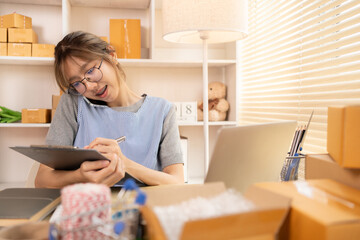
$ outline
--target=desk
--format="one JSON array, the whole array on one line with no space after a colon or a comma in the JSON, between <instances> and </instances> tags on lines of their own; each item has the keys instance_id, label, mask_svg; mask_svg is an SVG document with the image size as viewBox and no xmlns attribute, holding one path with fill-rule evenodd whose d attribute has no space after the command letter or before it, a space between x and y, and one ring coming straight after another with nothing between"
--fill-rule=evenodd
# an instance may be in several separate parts
<instances>
[{"instance_id":1,"label":"desk","mask_svg":"<svg viewBox=\"0 0 360 240\"><path fill-rule=\"evenodd\" d=\"M34 220L33 221L29 220L25 220L21 223L12 226L0 227L0 240L5 239L47 239L49 230L49 222L52 215L53 211L46 216L43 220L38 222ZM119 188L111 188L112 199L115 200L119 191ZM60 199L53 204L59 205Z\"/></svg>"}]
</instances>

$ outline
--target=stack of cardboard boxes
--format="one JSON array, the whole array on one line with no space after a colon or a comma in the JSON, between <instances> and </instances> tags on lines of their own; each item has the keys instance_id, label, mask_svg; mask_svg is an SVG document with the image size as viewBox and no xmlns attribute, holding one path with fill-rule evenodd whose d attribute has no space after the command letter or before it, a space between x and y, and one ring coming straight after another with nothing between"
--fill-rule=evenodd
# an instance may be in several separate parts
<instances>
[{"instance_id":1,"label":"stack of cardboard boxes","mask_svg":"<svg viewBox=\"0 0 360 240\"><path fill-rule=\"evenodd\" d=\"M32 18L15 13L6 15L0 16L0 56L4 56L41 57L54 57L54 44L38 44L38 37L36 33L32 28Z\"/></svg>"},{"instance_id":2,"label":"stack of cardboard boxes","mask_svg":"<svg viewBox=\"0 0 360 240\"><path fill-rule=\"evenodd\" d=\"M61 92L60 95L52 95L52 109L44 109L40 108L34 109L22 109L22 123L50 123L54 116L56 109L61 97Z\"/></svg>"},{"instance_id":3,"label":"stack of cardboard boxes","mask_svg":"<svg viewBox=\"0 0 360 240\"><path fill-rule=\"evenodd\" d=\"M318 154L308 155L306 159L306 178L310 179L329 178L358 189L360 190L360 149L359 145L360 141L360 106L337 106L337 107L328 107L328 119L327 142L327 148L328 154Z\"/></svg>"},{"instance_id":4,"label":"stack of cardboard boxes","mask_svg":"<svg viewBox=\"0 0 360 240\"><path fill-rule=\"evenodd\" d=\"M360 150L359 146L360 140L360 106L343 106L339 107L329 107L328 112L327 147L328 154L311 154L306 157L305 182L261 183L255 185L257 186L291 198L292 200L290 216L288 220L288 233L289 239L360 239Z\"/></svg>"},{"instance_id":5,"label":"stack of cardboard boxes","mask_svg":"<svg viewBox=\"0 0 360 240\"><path fill-rule=\"evenodd\" d=\"M329 108L328 125L328 154L308 155L306 161L306 181L272 182L255 183L243 195L255 203L259 208L247 213L229 215L215 218L188 221L183 228L180 239L274 239L307 240L311 239L322 240L335 240L339 239L356 240L360 239L360 157L358 153L360 149L357 145L360 141L360 106L346 106L348 107ZM147 206L142 209L144 219L146 220L149 239L166 239L163 227L152 209L157 206L172 205L191 198L202 197L209 197L224 191L225 187L214 183L208 183L203 185L167 186L148 188L144 190L148 196ZM286 198L289 200L289 213L287 209ZM270 205L265 208L260 208L265 203Z\"/></svg>"},{"instance_id":6,"label":"stack of cardboard boxes","mask_svg":"<svg viewBox=\"0 0 360 240\"><path fill-rule=\"evenodd\" d=\"M53 57L55 45L51 44L38 44L38 37L32 26L32 18L15 13L0 16L0 56L8 56L31 57ZM22 123L49 123L51 119L51 109L22 109Z\"/></svg>"}]
</instances>

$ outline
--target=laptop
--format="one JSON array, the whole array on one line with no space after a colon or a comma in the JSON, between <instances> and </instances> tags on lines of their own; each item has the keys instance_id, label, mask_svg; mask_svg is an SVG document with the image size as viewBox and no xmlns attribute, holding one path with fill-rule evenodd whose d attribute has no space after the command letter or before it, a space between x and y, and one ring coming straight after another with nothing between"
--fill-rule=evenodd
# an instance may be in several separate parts
<instances>
[{"instance_id":1,"label":"laptop","mask_svg":"<svg viewBox=\"0 0 360 240\"><path fill-rule=\"evenodd\" d=\"M240 192L244 192L251 185L258 182L278 181L283 164L291 145L292 140L294 136L297 124L296 120L270 123L231 127L226 127L222 128L218 131L217 138L205 180L205 182L223 181L228 188L234 188Z\"/></svg>"}]
</instances>

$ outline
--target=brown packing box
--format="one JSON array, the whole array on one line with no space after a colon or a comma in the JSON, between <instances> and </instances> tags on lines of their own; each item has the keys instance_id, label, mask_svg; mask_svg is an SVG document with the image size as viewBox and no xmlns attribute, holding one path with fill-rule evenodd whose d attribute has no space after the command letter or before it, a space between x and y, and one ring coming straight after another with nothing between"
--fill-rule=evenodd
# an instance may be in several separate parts
<instances>
[{"instance_id":1,"label":"brown packing box","mask_svg":"<svg viewBox=\"0 0 360 240\"><path fill-rule=\"evenodd\" d=\"M52 95L52 109L56 109L61 97L61 95Z\"/></svg>"},{"instance_id":2,"label":"brown packing box","mask_svg":"<svg viewBox=\"0 0 360 240\"><path fill-rule=\"evenodd\" d=\"M109 36L110 44L115 48L118 59L119 58L141 59L141 23L140 19L110 19L109 24Z\"/></svg>"},{"instance_id":3,"label":"brown packing box","mask_svg":"<svg viewBox=\"0 0 360 240\"><path fill-rule=\"evenodd\" d=\"M22 109L22 123L48 123L50 122L51 114L51 110L49 109Z\"/></svg>"},{"instance_id":4,"label":"brown packing box","mask_svg":"<svg viewBox=\"0 0 360 240\"><path fill-rule=\"evenodd\" d=\"M7 28L0 28L0 42L2 42L6 43L7 41Z\"/></svg>"},{"instance_id":5,"label":"brown packing box","mask_svg":"<svg viewBox=\"0 0 360 240\"><path fill-rule=\"evenodd\" d=\"M322 240L333 240L337 239L356 240L360 239L360 191L332 180L325 179L319 180L297 181L288 182L258 183L254 185L284 196L292 198L291 208L289 222L285 223L289 225L289 234L288 239L293 240L307 240L311 239Z\"/></svg>"},{"instance_id":6,"label":"brown packing box","mask_svg":"<svg viewBox=\"0 0 360 240\"><path fill-rule=\"evenodd\" d=\"M108 38L107 36L100 36L98 37L104 41L109 43Z\"/></svg>"},{"instance_id":7,"label":"brown packing box","mask_svg":"<svg viewBox=\"0 0 360 240\"><path fill-rule=\"evenodd\" d=\"M360 149L359 145L360 139L360 106L343 106L335 107L328 107L327 149L327 150L331 157L341 166L347 168L360 168Z\"/></svg>"},{"instance_id":8,"label":"brown packing box","mask_svg":"<svg viewBox=\"0 0 360 240\"><path fill-rule=\"evenodd\" d=\"M7 43L0 43L0 56L7 56Z\"/></svg>"},{"instance_id":9,"label":"brown packing box","mask_svg":"<svg viewBox=\"0 0 360 240\"><path fill-rule=\"evenodd\" d=\"M51 109L51 121L50 119L51 123L54 118L54 114L55 116L56 109Z\"/></svg>"},{"instance_id":10,"label":"brown packing box","mask_svg":"<svg viewBox=\"0 0 360 240\"><path fill-rule=\"evenodd\" d=\"M31 57L31 44L29 43L8 43L8 56L22 56Z\"/></svg>"},{"instance_id":11,"label":"brown packing box","mask_svg":"<svg viewBox=\"0 0 360 240\"><path fill-rule=\"evenodd\" d=\"M343 168L336 163L328 154L310 154L306 156L305 171L305 179L324 179L326 178L334 180L354 188L360 189L360 169L347 169Z\"/></svg>"},{"instance_id":12,"label":"brown packing box","mask_svg":"<svg viewBox=\"0 0 360 240\"><path fill-rule=\"evenodd\" d=\"M14 13L10 14L8 14L6 15L0 16L0 27L5 28L25 28L27 29L32 28L32 20L31 18L20 14Z\"/></svg>"},{"instance_id":13,"label":"brown packing box","mask_svg":"<svg viewBox=\"0 0 360 240\"><path fill-rule=\"evenodd\" d=\"M256 205L255 209L246 213L235 214L219 217L199 220L195 220L185 223L180 239L205 239L209 240L216 239L277 239L282 225L288 213L290 203L289 199L262 189L255 187L251 187L245 192L244 196ZM147 234L150 240L155 239L161 240L166 239L165 234L152 208L156 206L163 206L177 204L184 201L198 197L202 197L209 198L218 195L226 190L224 183L207 183L201 184L167 185L143 188L147 195L147 204L141 209L143 217L147 224Z\"/></svg>"},{"instance_id":14,"label":"brown packing box","mask_svg":"<svg viewBox=\"0 0 360 240\"><path fill-rule=\"evenodd\" d=\"M35 57L54 57L54 51L55 45L51 44L38 44L34 43L33 45L32 43L32 56Z\"/></svg>"},{"instance_id":15,"label":"brown packing box","mask_svg":"<svg viewBox=\"0 0 360 240\"><path fill-rule=\"evenodd\" d=\"M8 31L8 42L15 43L37 43L38 40L36 32L32 29L23 29L9 28Z\"/></svg>"}]
</instances>

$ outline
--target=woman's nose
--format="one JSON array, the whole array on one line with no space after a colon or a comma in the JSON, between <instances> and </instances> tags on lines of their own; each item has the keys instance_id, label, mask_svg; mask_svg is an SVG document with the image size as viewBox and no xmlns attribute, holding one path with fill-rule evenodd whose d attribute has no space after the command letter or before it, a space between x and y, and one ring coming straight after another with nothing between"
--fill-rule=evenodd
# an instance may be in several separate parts
<instances>
[{"instance_id":1,"label":"woman's nose","mask_svg":"<svg viewBox=\"0 0 360 240\"><path fill-rule=\"evenodd\" d=\"M97 88L97 84L99 83L95 82L84 81L86 85L87 90L91 91L92 90Z\"/></svg>"}]
</instances>

